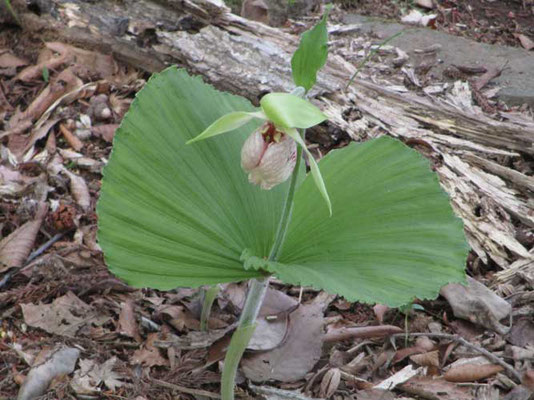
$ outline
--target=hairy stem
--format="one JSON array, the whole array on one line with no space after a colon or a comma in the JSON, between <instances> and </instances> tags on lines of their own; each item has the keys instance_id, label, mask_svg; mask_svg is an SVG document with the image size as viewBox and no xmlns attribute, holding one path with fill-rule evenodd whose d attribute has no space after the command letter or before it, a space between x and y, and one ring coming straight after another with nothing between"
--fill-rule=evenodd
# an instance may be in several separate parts
<instances>
[{"instance_id":1,"label":"hairy stem","mask_svg":"<svg viewBox=\"0 0 534 400\"><path fill-rule=\"evenodd\" d=\"M253 334L256 327L256 320L269 284L269 276L261 279L251 279L249 289L243 310L241 314L238 326L234 332L225 357L224 365L221 384L221 394L222 400L234 400L234 393L235 379L239 363L244 352ZM302 149L298 146L296 164L291 179L274 242L269 255L269 261L276 261L278 257L284 241L291 217L293 202L302 156Z\"/></svg>"},{"instance_id":2,"label":"hairy stem","mask_svg":"<svg viewBox=\"0 0 534 400\"><path fill-rule=\"evenodd\" d=\"M219 285L215 285L211 286L207 289L203 289L203 301L201 315L200 323L200 327L202 331L208 331L208 323L210 316L213 303L217 296L220 290Z\"/></svg>"}]
</instances>

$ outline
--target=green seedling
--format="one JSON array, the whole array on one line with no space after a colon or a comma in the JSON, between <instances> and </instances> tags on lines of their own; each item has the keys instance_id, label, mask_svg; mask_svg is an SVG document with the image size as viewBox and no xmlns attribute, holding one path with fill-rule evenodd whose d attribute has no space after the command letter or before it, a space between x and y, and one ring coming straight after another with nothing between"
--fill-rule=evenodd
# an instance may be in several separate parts
<instances>
[{"instance_id":1,"label":"green seedling","mask_svg":"<svg viewBox=\"0 0 534 400\"><path fill-rule=\"evenodd\" d=\"M409 328L409 324L408 322L409 316L413 310L419 310L424 311L424 307L418 304L414 304L413 301L411 302L406 304L398 308L401 313L404 314L405 340L405 347L408 347Z\"/></svg>"},{"instance_id":2,"label":"green seedling","mask_svg":"<svg viewBox=\"0 0 534 400\"><path fill-rule=\"evenodd\" d=\"M16 23L20 26L21 24L20 20L18 17L18 16L14 10L10 1L11 0L4 0L4 4L6 8L13 18Z\"/></svg>"},{"instance_id":3,"label":"green seedling","mask_svg":"<svg viewBox=\"0 0 534 400\"><path fill-rule=\"evenodd\" d=\"M47 84L49 81L49 71L47 67L45 65L42 70L42 75L43 79Z\"/></svg>"},{"instance_id":4,"label":"green seedling","mask_svg":"<svg viewBox=\"0 0 534 400\"><path fill-rule=\"evenodd\" d=\"M310 286L343 296L349 301L378 302L396 308L415 299L434 299L444 284L465 281L464 265L468 250L461 221L453 213L448 199L426 159L397 140L385 136L332 151L317 164L307 149L304 139L305 131L328 118L305 98L326 60L327 40L325 16L317 26L304 35L291 63L296 89L291 93L272 93L262 97L259 109L244 98L217 91L199 78L173 67L153 76L137 96L114 138L113 152L105 169L98 208L99 224L98 238L110 270L132 286L169 290L179 287L196 287L249 280L249 289L243 310L227 351L222 375L221 396L223 400L233 400L236 372L241 358L256 327L256 319L271 277L275 277L287 284ZM303 153L308 154L309 174L302 161Z\"/></svg>"}]
</instances>

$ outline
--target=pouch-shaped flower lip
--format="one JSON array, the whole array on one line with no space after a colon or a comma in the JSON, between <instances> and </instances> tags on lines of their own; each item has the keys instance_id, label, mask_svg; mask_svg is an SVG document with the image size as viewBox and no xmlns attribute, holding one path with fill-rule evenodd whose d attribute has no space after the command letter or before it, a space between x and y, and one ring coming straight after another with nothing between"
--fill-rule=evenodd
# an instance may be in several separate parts
<instances>
[{"instance_id":1,"label":"pouch-shaped flower lip","mask_svg":"<svg viewBox=\"0 0 534 400\"><path fill-rule=\"evenodd\" d=\"M244 144L241 151L241 166L248 174L249 182L258 185L264 190L268 190L277 185L287 180L295 168L297 151L296 144L294 140L283 132L277 129L272 122L267 122L259 128L254 131L247 139Z\"/></svg>"}]
</instances>

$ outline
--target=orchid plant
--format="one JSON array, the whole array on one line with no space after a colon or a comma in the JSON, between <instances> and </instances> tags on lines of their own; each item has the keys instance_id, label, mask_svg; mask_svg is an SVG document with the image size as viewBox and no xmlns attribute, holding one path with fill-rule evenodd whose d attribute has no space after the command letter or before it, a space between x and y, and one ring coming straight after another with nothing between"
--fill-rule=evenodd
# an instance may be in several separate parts
<instances>
[{"instance_id":1,"label":"orchid plant","mask_svg":"<svg viewBox=\"0 0 534 400\"><path fill-rule=\"evenodd\" d=\"M446 195L423 157L397 140L384 136L330 152L318 164L305 145L304 131L326 120L326 116L305 98L327 58L326 14L315 27L304 34L291 62L295 90L290 93L269 93L261 99L259 108L252 106L246 99L217 91L197 78L173 67L153 76L137 96L115 136L112 155L105 170L97 211L99 216L99 241L111 271L133 286L164 290L249 280L248 295L224 362L221 392L223 400L233 399L235 375L241 358L256 327L255 322L271 276L289 284L306 285L338 294L351 301L379 302L396 308L415 299L435 298L443 284L463 281L467 248L461 221L453 213ZM219 290L215 287L206 293L207 309ZM302 161L304 152L307 156L309 175Z\"/></svg>"}]
</instances>

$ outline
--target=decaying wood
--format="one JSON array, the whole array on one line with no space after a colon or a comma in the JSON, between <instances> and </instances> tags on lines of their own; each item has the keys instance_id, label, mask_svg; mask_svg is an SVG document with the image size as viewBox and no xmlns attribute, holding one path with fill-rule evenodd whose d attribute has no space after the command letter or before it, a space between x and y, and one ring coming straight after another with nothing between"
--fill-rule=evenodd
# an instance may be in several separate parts
<instances>
[{"instance_id":1,"label":"decaying wood","mask_svg":"<svg viewBox=\"0 0 534 400\"><path fill-rule=\"evenodd\" d=\"M520 116L502 114L499 120L479 112L462 109L444 99L418 96L414 93L395 93L373 83L356 80L346 91L344 87L357 68L339 56L331 55L311 96L330 118L330 127L341 129L357 142L383 133L399 138L431 158L443 187L450 195L454 209L463 220L470 245L483 262L494 261L502 270L496 277L496 283L507 284L522 276L534 276L533 251L516 239L518 225L534 228L533 178L509 167L515 161L531 159L534 154L534 122ZM255 102L267 91L287 91L292 89L290 58L299 41L296 36L232 14L221 0L139 0L84 2L75 3L62 0L52 0L54 13L38 17L22 13L21 20L26 29L38 30L45 38L65 41L113 54L116 58L153 73L173 63L186 68L192 73L201 75L218 88L242 95ZM351 120L347 115L349 110L358 110L358 117Z\"/></svg>"}]
</instances>

